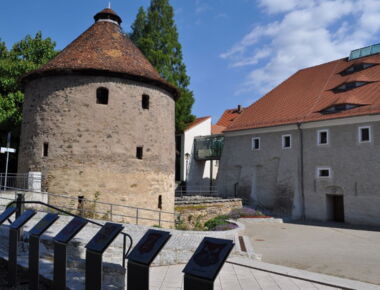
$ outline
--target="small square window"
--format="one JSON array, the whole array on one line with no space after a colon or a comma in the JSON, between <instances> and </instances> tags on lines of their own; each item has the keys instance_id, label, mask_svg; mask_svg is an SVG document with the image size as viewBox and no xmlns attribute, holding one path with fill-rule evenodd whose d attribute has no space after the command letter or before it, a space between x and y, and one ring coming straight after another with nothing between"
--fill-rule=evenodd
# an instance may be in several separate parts
<instances>
[{"instance_id":1,"label":"small square window","mask_svg":"<svg viewBox=\"0 0 380 290\"><path fill-rule=\"evenodd\" d=\"M282 148L285 149L290 149L291 147L291 135L283 135L282 138Z\"/></svg>"},{"instance_id":2,"label":"small square window","mask_svg":"<svg viewBox=\"0 0 380 290\"><path fill-rule=\"evenodd\" d=\"M319 130L317 133L318 145L328 145L329 141L329 134L328 130Z\"/></svg>"},{"instance_id":3,"label":"small square window","mask_svg":"<svg viewBox=\"0 0 380 290\"><path fill-rule=\"evenodd\" d=\"M317 178L330 178L331 176L331 169L327 167L322 167L324 168L317 168Z\"/></svg>"},{"instance_id":4,"label":"small square window","mask_svg":"<svg viewBox=\"0 0 380 290\"><path fill-rule=\"evenodd\" d=\"M107 105L108 103L108 98L109 92L107 88L101 87L97 89L96 94L96 103L99 104Z\"/></svg>"},{"instance_id":5,"label":"small square window","mask_svg":"<svg viewBox=\"0 0 380 290\"><path fill-rule=\"evenodd\" d=\"M143 160L143 147L136 147L136 158L141 160L142 158Z\"/></svg>"},{"instance_id":6,"label":"small square window","mask_svg":"<svg viewBox=\"0 0 380 290\"><path fill-rule=\"evenodd\" d=\"M252 140L252 150L260 150L260 138L258 137L253 137Z\"/></svg>"},{"instance_id":7,"label":"small square window","mask_svg":"<svg viewBox=\"0 0 380 290\"><path fill-rule=\"evenodd\" d=\"M367 143L371 142L371 129L368 125L367 127L359 127L359 142L362 143Z\"/></svg>"},{"instance_id":8,"label":"small square window","mask_svg":"<svg viewBox=\"0 0 380 290\"><path fill-rule=\"evenodd\" d=\"M149 99L150 99L149 95L144 94L143 96L142 94L142 108L148 110L149 108Z\"/></svg>"}]
</instances>

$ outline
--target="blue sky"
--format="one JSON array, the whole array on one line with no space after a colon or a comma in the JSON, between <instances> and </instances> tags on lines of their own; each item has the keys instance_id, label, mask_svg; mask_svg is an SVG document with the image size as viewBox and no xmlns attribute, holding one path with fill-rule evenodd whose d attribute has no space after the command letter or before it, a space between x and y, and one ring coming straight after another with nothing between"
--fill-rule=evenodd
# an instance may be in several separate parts
<instances>
[{"instance_id":1,"label":"blue sky","mask_svg":"<svg viewBox=\"0 0 380 290\"><path fill-rule=\"evenodd\" d=\"M249 105L299 69L347 56L352 49L380 42L380 0L375 0L255 0L170 0L175 10L175 19L183 48L184 61L191 79L191 86L196 100L192 112L197 116L211 115L215 123L225 109L234 107L238 104ZM33 35L39 30L56 41L58 49L62 49L92 24L94 14L108 5L108 1L92 0L69 0L61 1L41 0L27 1L29 0L2 1L0 24L0 37L9 46L29 34ZM123 19L122 28L129 32L139 6L147 7L150 0L112 0L111 6Z\"/></svg>"}]
</instances>

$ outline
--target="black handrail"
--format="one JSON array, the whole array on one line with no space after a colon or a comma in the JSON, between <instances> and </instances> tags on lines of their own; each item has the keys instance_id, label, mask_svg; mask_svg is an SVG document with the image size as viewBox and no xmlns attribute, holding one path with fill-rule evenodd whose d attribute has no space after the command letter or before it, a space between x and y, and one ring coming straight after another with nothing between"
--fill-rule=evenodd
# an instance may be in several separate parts
<instances>
[{"instance_id":1,"label":"black handrail","mask_svg":"<svg viewBox=\"0 0 380 290\"><path fill-rule=\"evenodd\" d=\"M60 212L71 216L80 218L84 219L88 222L101 227L103 226L102 224L86 218L73 214L69 212L56 207L45 203L40 201L20 201L18 202L17 200L9 203L7 206L8 207L14 204L18 205L19 203L24 204L38 204L51 208ZM121 232L123 236L123 250L122 265L125 269L125 261L130 251L133 244L133 240L131 236L127 233ZM126 240L127 236L130 241L130 244L127 251L126 250Z\"/></svg>"}]
</instances>

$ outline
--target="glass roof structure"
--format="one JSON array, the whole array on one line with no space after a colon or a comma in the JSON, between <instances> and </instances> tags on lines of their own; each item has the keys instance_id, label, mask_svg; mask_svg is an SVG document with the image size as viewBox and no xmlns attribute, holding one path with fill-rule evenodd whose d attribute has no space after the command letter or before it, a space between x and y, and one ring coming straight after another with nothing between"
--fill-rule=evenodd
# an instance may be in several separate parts
<instances>
[{"instance_id":1,"label":"glass roof structure","mask_svg":"<svg viewBox=\"0 0 380 290\"><path fill-rule=\"evenodd\" d=\"M351 51L349 58L350 61L356 59L367 56L375 54L380 53L380 43L378 44L376 44L358 49Z\"/></svg>"}]
</instances>

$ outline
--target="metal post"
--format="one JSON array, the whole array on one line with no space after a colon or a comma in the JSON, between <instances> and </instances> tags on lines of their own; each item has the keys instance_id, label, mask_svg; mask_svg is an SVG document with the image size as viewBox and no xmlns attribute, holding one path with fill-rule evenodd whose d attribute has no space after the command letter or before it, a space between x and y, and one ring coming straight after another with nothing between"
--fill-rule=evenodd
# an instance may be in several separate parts
<instances>
[{"instance_id":1,"label":"metal post","mask_svg":"<svg viewBox=\"0 0 380 290\"><path fill-rule=\"evenodd\" d=\"M127 290L149 290L149 266L138 263L128 260Z\"/></svg>"},{"instance_id":2,"label":"metal post","mask_svg":"<svg viewBox=\"0 0 380 290\"><path fill-rule=\"evenodd\" d=\"M159 211L159 226L161 226L161 211Z\"/></svg>"},{"instance_id":3,"label":"metal post","mask_svg":"<svg viewBox=\"0 0 380 290\"><path fill-rule=\"evenodd\" d=\"M200 290L213 290L214 288L214 282L209 280L203 279L193 276L186 274L184 276L184 290L191 290L195 289Z\"/></svg>"},{"instance_id":4,"label":"metal post","mask_svg":"<svg viewBox=\"0 0 380 290\"><path fill-rule=\"evenodd\" d=\"M126 257L125 258L126 253L125 255L126 251L126 236L124 233L123 238L123 252L122 265L124 269L125 267L125 259Z\"/></svg>"},{"instance_id":5,"label":"metal post","mask_svg":"<svg viewBox=\"0 0 380 290\"><path fill-rule=\"evenodd\" d=\"M24 205L25 197L24 193L17 193L16 206L16 219L23 214L25 207ZM23 234L23 228L22 226L19 230L19 239L20 241Z\"/></svg>"},{"instance_id":6,"label":"metal post","mask_svg":"<svg viewBox=\"0 0 380 290\"><path fill-rule=\"evenodd\" d=\"M113 221L113 206L114 205L110 204L110 220Z\"/></svg>"},{"instance_id":7,"label":"metal post","mask_svg":"<svg viewBox=\"0 0 380 290\"><path fill-rule=\"evenodd\" d=\"M85 279L86 283L85 288L87 290L101 290L102 288L102 278L103 274L102 269L102 254L91 251L87 249L86 254L86 266Z\"/></svg>"},{"instance_id":8,"label":"metal post","mask_svg":"<svg viewBox=\"0 0 380 290\"><path fill-rule=\"evenodd\" d=\"M19 234L19 230L10 228L9 235L9 248L8 269L8 286L12 287L16 286L17 276L17 264L18 246Z\"/></svg>"},{"instance_id":9,"label":"metal post","mask_svg":"<svg viewBox=\"0 0 380 290\"><path fill-rule=\"evenodd\" d=\"M7 149L6 155L7 153L6 157L6 161L5 178L4 187L4 191L6 191L7 185L8 166L9 158L9 152ZM7 139L7 148L10 148L11 132L8 132Z\"/></svg>"},{"instance_id":10,"label":"metal post","mask_svg":"<svg viewBox=\"0 0 380 290\"><path fill-rule=\"evenodd\" d=\"M136 225L138 225L138 216L139 210L137 207L136 212Z\"/></svg>"},{"instance_id":11,"label":"metal post","mask_svg":"<svg viewBox=\"0 0 380 290\"><path fill-rule=\"evenodd\" d=\"M60 290L65 290L66 288L66 275L67 253L67 244L62 243L55 241L54 244L54 270L53 289Z\"/></svg>"},{"instance_id":12,"label":"metal post","mask_svg":"<svg viewBox=\"0 0 380 290\"><path fill-rule=\"evenodd\" d=\"M39 248L40 240L38 236L30 235L29 240L29 289L32 290L38 290L39 288L39 258L40 250Z\"/></svg>"}]
</instances>

